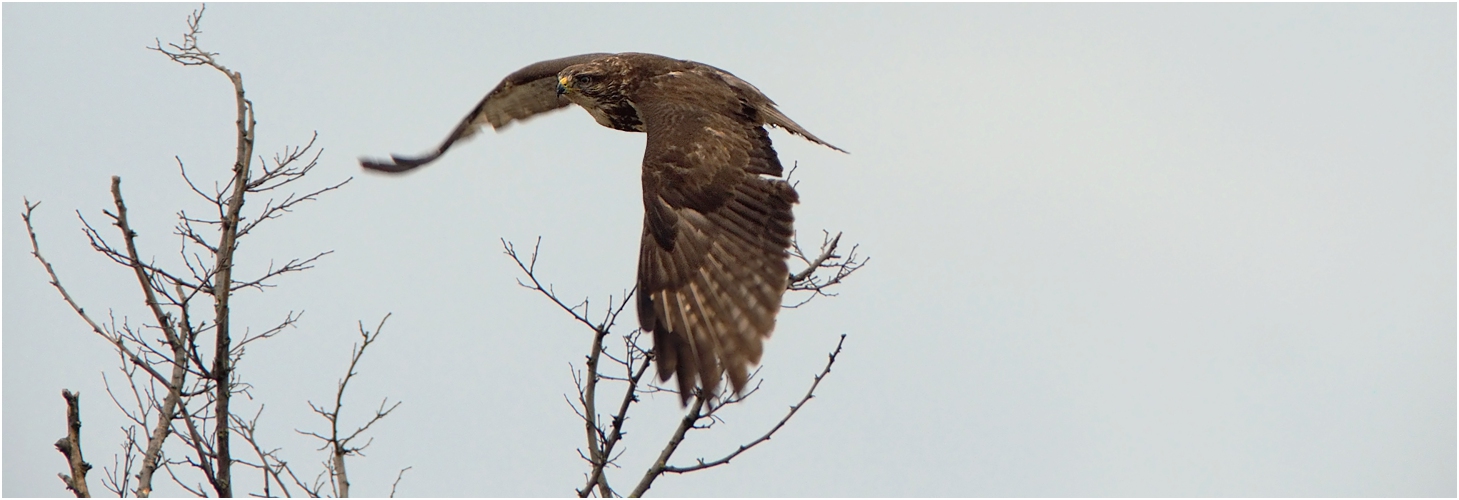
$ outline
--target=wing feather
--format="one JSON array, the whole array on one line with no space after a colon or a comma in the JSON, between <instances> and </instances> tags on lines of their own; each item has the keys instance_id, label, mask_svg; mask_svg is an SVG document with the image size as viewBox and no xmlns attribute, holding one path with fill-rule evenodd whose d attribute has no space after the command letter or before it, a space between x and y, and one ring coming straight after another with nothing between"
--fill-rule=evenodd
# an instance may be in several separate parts
<instances>
[{"instance_id":1,"label":"wing feather","mask_svg":"<svg viewBox=\"0 0 1459 500\"><path fill-rule=\"evenodd\" d=\"M772 332L788 276L785 260L793 221L791 206L798 200L795 191L782 180L763 177L782 173L781 166L759 119L745 114L744 102L735 89L701 75L683 73L661 76L643 85L633 99L648 136L644 160L645 223L639 264L639 306L641 327L654 333L656 362L661 381L677 375L682 401L687 403L696 384L712 395L726 376L732 389L740 394L748 382L747 369L760 361L764 341Z\"/></svg>"},{"instance_id":2,"label":"wing feather","mask_svg":"<svg viewBox=\"0 0 1459 500\"><path fill-rule=\"evenodd\" d=\"M392 155L390 160L360 158L361 165L368 169L394 173L403 172L431 163L441 156L455 143L475 135L481 126L488 124L495 129L501 129L515 121L526 119L538 114L562 108L572 103L565 98L556 94L556 75L569 66L591 61L610 54L594 53L543 61L525 67L507 76L468 113L445 140L434 150L422 156Z\"/></svg>"},{"instance_id":3,"label":"wing feather","mask_svg":"<svg viewBox=\"0 0 1459 500\"><path fill-rule=\"evenodd\" d=\"M746 81L728 72L713 66L696 62L708 73L712 73L738 92L759 114L762 121L766 124L781 128L793 134L840 152L847 153L842 149L828 143L806 130L787 116L777 108L775 103L761 92L758 88Z\"/></svg>"}]
</instances>

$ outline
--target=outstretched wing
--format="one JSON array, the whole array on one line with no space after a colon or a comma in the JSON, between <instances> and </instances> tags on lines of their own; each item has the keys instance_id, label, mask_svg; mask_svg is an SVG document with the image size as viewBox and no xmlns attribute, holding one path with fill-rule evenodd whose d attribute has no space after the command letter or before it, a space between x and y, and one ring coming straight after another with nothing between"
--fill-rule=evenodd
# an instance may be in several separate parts
<instances>
[{"instance_id":1,"label":"outstretched wing","mask_svg":"<svg viewBox=\"0 0 1459 500\"><path fill-rule=\"evenodd\" d=\"M390 160L360 158L362 166L368 169L390 172L403 172L429 163L440 157L457 141L468 138L475 134L481 125L489 124L496 129L502 128L514 121L525 119L537 114L558 109L569 105L570 101L556 93L556 75L567 67L593 60L609 54L593 53L540 62L525 67L507 76L461 121L444 142L433 151L424 155L413 157L392 155Z\"/></svg>"},{"instance_id":2,"label":"outstretched wing","mask_svg":"<svg viewBox=\"0 0 1459 500\"><path fill-rule=\"evenodd\" d=\"M697 73L677 72L655 77L641 86L633 101L648 134L643 165L645 216L638 275L638 312L642 328L653 333L655 358L661 381L677 375L681 397L686 404L697 381L711 395L726 372L736 393L745 388L748 367L760 361L763 340L771 334L787 282L786 250L792 236L792 207L798 194L779 177L783 171L764 128L732 88Z\"/></svg>"}]
</instances>

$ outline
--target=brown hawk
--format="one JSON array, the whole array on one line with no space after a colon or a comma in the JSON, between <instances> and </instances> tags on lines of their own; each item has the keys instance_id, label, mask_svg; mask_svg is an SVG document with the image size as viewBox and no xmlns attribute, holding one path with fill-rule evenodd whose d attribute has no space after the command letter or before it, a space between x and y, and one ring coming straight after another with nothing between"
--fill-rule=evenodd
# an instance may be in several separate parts
<instances>
[{"instance_id":1,"label":"brown hawk","mask_svg":"<svg viewBox=\"0 0 1459 500\"><path fill-rule=\"evenodd\" d=\"M464 118L447 139L432 152L420 157L392 156L390 161L360 159L366 169L400 173L436 160L456 142L474 135L483 124L499 130L515 121L577 103L602 125L616 130L647 133L642 175L645 217L638 268L637 307L641 328L654 336L654 358L661 381L676 375L682 404L687 404L697 381L707 395L714 394L725 373L737 394L747 384L747 369L760 361L763 341L771 335L789 275L786 260L792 234L792 205L799 200L796 191L781 178L783 170L764 126L775 126L841 152L789 119L756 87L725 71L700 63L641 53L580 55L535 63L508 75Z\"/></svg>"}]
</instances>

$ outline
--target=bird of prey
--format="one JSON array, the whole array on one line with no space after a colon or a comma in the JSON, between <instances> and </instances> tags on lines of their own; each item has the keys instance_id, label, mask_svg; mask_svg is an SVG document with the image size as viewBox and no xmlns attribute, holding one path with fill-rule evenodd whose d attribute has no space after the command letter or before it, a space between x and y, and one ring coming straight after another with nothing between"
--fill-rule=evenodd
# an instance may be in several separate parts
<instances>
[{"instance_id":1,"label":"bird of prey","mask_svg":"<svg viewBox=\"0 0 1459 500\"><path fill-rule=\"evenodd\" d=\"M458 141L472 136L485 124L499 130L516 121L577 103L601 125L618 130L648 134L642 165L642 193L645 212L637 274L637 311L642 330L653 334L653 360L662 382L676 376L682 404L687 405L697 382L707 396L715 394L725 373L735 392L741 394L747 382L747 368L760 363L763 341L771 335L789 276L786 261L792 235L792 207L799 194L781 178L783 170L764 126L770 125L841 152L788 118L758 88L728 72L705 64L644 53L593 54L542 61L510 74L490 91L435 150L421 157L392 156L390 161L361 158L364 168L387 172L404 172L436 160Z\"/></svg>"}]
</instances>

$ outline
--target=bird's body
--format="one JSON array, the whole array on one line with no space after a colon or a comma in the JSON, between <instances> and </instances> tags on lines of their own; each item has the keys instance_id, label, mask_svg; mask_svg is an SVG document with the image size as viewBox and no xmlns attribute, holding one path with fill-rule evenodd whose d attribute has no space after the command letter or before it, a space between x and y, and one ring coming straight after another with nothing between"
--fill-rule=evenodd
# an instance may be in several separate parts
<instances>
[{"instance_id":1,"label":"bird's body","mask_svg":"<svg viewBox=\"0 0 1459 500\"><path fill-rule=\"evenodd\" d=\"M361 160L363 167L397 173L434 161L455 142L473 135L479 126L488 124L498 129L540 113L578 103L603 127L647 134L642 176L645 217L638 268L637 309L642 329L653 334L655 362L662 381L677 375L682 403L692 397L696 379L708 395L714 393L725 373L737 393L747 384L747 368L760 362L763 340L771 334L789 275L785 260L793 233L791 206L799 200L796 191L780 177L784 173L764 126L775 126L837 150L788 119L759 89L727 72L708 65L649 54L585 54L536 63L511 74L493 89L434 152L421 158L392 157L392 161Z\"/></svg>"}]
</instances>

